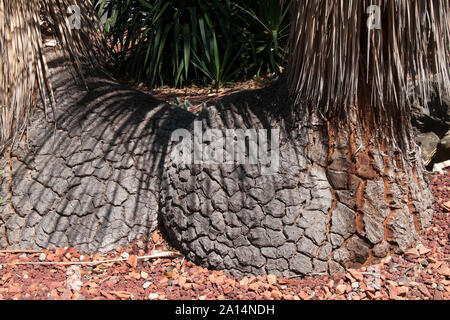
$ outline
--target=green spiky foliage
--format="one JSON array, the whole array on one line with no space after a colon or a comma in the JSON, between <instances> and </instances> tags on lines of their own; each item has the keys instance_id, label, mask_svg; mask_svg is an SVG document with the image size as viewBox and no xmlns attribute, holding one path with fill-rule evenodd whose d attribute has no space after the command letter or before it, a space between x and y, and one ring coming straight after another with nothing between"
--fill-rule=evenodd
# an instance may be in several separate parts
<instances>
[{"instance_id":1,"label":"green spiky foliage","mask_svg":"<svg viewBox=\"0 0 450 320\"><path fill-rule=\"evenodd\" d=\"M108 46L108 61L112 66L113 72L120 77L125 77L137 83L143 82L152 87L164 85L182 86L186 84L197 84L218 87L226 83L268 73L279 73L286 60L285 53L289 31L288 1L272 0L259 1L213 0L209 1L195 0L96 0L96 7L100 16L105 18L105 36Z\"/></svg>"}]
</instances>

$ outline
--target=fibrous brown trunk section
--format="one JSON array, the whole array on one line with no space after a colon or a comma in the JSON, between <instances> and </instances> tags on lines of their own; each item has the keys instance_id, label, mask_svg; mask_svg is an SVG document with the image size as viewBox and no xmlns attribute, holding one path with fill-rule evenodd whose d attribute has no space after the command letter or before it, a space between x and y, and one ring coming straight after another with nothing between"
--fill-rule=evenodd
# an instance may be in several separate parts
<instances>
[{"instance_id":1,"label":"fibrous brown trunk section","mask_svg":"<svg viewBox=\"0 0 450 320\"><path fill-rule=\"evenodd\" d=\"M415 245L420 235L429 225L433 214L432 197L425 174L425 170L420 157L419 150L414 141L410 141L406 150L393 146L386 128L374 128L373 123L364 126L363 122L371 119L362 119L353 107L345 124L336 121L328 122L329 157L326 165L328 178L336 196L337 205L343 205L355 212L355 235L344 241L339 250L343 250L348 257L343 261L346 268L361 264L370 264L391 253L401 253Z\"/></svg>"}]
</instances>

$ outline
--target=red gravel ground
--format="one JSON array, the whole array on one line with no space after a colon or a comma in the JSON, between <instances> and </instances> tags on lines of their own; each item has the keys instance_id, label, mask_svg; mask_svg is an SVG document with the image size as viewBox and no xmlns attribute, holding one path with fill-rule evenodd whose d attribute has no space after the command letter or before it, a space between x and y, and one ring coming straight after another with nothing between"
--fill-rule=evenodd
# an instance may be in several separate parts
<instances>
[{"instance_id":1,"label":"red gravel ground","mask_svg":"<svg viewBox=\"0 0 450 320\"><path fill-rule=\"evenodd\" d=\"M265 300L274 299L297 300L385 300L389 299L408 300L446 300L450 299L449 234L450 190L450 170L444 175L431 177L436 203L436 214L431 228L422 238L421 242L415 249L409 250L404 257L391 256L378 265L331 276L297 279L276 278L275 276L237 278L221 272L208 270L180 258L149 260L136 258L144 255L162 251L171 250L158 232L148 242L138 242L129 248L120 248L103 256L99 255L82 255L72 248L49 250L38 252L0 252L0 299L28 300L33 299L57 300L62 299L94 300L193 299L203 300L216 299L238 299ZM118 258L124 260L93 265L42 265L18 264L25 262L35 262L44 263L92 261Z\"/></svg>"}]
</instances>

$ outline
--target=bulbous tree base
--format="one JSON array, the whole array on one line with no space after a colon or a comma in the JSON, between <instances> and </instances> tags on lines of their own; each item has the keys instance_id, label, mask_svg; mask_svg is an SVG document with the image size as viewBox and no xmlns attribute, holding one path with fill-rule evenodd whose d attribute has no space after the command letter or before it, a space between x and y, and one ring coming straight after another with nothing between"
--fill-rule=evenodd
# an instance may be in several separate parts
<instances>
[{"instance_id":1,"label":"bulbous tree base","mask_svg":"<svg viewBox=\"0 0 450 320\"><path fill-rule=\"evenodd\" d=\"M42 108L35 110L25 139L19 142L8 156L0 157L0 167L7 172L0 176L0 198L9 201L0 208L0 248L16 249L21 248L46 248L72 246L86 253L104 252L128 245L138 239L149 238L158 225L160 187L167 147L172 130L188 125L194 119L194 115L174 106L170 106L138 91L122 86L106 77L85 77L91 91L86 91L76 84L62 61L56 57L51 64L52 81L57 103L55 107L57 123L49 123Z\"/></svg>"},{"instance_id":2,"label":"bulbous tree base","mask_svg":"<svg viewBox=\"0 0 450 320\"><path fill-rule=\"evenodd\" d=\"M272 274L286 276L336 273L348 268L371 264L393 252L400 253L413 246L421 233L430 223L433 214L431 193L424 178L423 168L418 154L408 154L409 161L403 160L401 151L377 146L368 139L368 134L356 124L356 114L350 114L348 123L337 129L319 117L305 113L303 121L294 128L281 119L288 119L280 113L287 104L284 86L279 84L272 87L257 91L240 93L224 99L218 106L209 108L201 115L202 129L244 129L280 129L279 170L273 175L262 174L261 165L239 164L180 164L168 156L162 192L162 221L171 240L189 259L206 267L225 270L237 276Z\"/></svg>"},{"instance_id":3,"label":"bulbous tree base","mask_svg":"<svg viewBox=\"0 0 450 320\"><path fill-rule=\"evenodd\" d=\"M0 207L0 248L40 248L73 246L84 252L107 251L147 236L156 228L158 214L173 244L194 261L208 267L225 270L236 275L260 275L269 273L284 276L339 272L345 268L372 263L392 252L400 253L413 246L432 219L432 197L426 181L419 155L413 152L405 157L401 152L380 142L376 144L357 122L356 113L347 115L349 120L338 128L314 114L304 114L300 123L292 121L286 112L287 94L283 83L258 91L241 93L223 99L217 107L209 107L200 118L203 129L279 129L279 161L273 174L268 174L265 166L246 164L205 165L175 165L171 152L177 148L170 140L173 130L190 127L191 132L196 130L195 116L180 109L163 104L143 94L120 86L106 79L90 78L91 93L87 94L74 84L64 68L51 71L54 77L58 104L56 129L50 128L42 111L36 111L27 136L9 156L0 159L0 164L8 172L0 177L1 198L9 200L8 204Z\"/></svg>"}]
</instances>

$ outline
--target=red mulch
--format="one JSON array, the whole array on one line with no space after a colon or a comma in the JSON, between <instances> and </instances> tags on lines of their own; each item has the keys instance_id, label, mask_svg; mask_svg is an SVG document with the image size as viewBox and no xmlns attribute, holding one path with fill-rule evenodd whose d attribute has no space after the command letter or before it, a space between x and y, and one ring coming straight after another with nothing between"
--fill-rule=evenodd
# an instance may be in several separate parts
<instances>
[{"instance_id":1,"label":"red mulch","mask_svg":"<svg viewBox=\"0 0 450 320\"><path fill-rule=\"evenodd\" d=\"M0 299L84 299L88 300L141 299L258 299L319 300L406 299L421 300L425 299L446 300L450 299L450 279L449 254L450 170L444 175L432 177L432 186L436 200L436 212L431 229L426 232L417 248L408 251L405 256L391 256L376 266L349 271L345 274L298 279L277 278L273 276L237 278L218 271L213 271L197 266L190 262L177 259L140 260L136 263L136 257L155 252L169 249L159 232L146 242L139 242L128 248L120 248L106 255L81 255L73 248L45 250L40 253L0 253ZM130 257L128 261L112 262L93 266L43 265L17 265L18 262L35 261L89 261L125 257L124 252L128 253ZM379 277L370 274L379 269Z\"/></svg>"}]
</instances>

